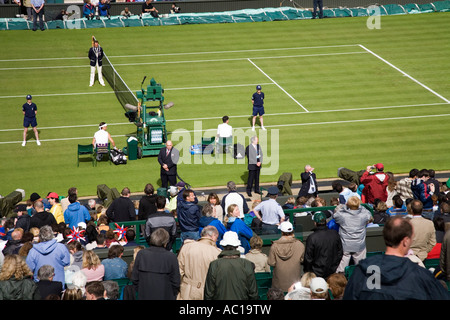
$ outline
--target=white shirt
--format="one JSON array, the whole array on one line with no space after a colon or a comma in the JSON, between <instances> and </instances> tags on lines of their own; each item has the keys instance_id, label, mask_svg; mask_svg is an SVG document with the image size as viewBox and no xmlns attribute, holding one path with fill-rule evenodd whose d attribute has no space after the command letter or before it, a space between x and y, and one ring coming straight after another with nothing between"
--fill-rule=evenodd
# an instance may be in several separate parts
<instances>
[{"instance_id":1,"label":"white shirt","mask_svg":"<svg viewBox=\"0 0 450 320\"><path fill-rule=\"evenodd\" d=\"M217 132L218 136L221 137L231 137L232 135L232 126L231 126L226 123L221 123L223 124L218 125Z\"/></svg>"},{"instance_id":2,"label":"white shirt","mask_svg":"<svg viewBox=\"0 0 450 320\"><path fill-rule=\"evenodd\" d=\"M96 145L97 144L107 144L109 141L108 132L100 129L94 135Z\"/></svg>"}]
</instances>

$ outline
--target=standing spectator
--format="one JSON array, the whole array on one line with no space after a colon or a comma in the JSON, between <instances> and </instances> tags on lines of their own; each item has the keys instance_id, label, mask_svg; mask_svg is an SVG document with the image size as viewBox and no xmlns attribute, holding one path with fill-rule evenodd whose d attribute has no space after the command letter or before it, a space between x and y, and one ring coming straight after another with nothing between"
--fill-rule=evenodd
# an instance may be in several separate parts
<instances>
[{"instance_id":1,"label":"standing spectator","mask_svg":"<svg viewBox=\"0 0 450 320\"><path fill-rule=\"evenodd\" d=\"M44 16L44 9L45 1L43 0L31 0L32 9L33 21L33 29L31 30L36 31L37 29L37 19L39 16L39 26L41 31L45 31L43 18Z\"/></svg>"},{"instance_id":2,"label":"standing spectator","mask_svg":"<svg viewBox=\"0 0 450 320\"><path fill-rule=\"evenodd\" d=\"M155 213L157 211L156 204L156 199L157 195L154 194L154 187L151 183L147 183L144 189L144 196L142 196L139 202L138 213L138 220L147 220L148 216L151 214Z\"/></svg>"},{"instance_id":3,"label":"standing spectator","mask_svg":"<svg viewBox=\"0 0 450 320\"><path fill-rule=\"evenodd\" d=\"M181 280L180 291L177 300L203 300L206 275L211 261L216 260L221 251L216 245L219 235L217 229L213 226L207 226L201 230L201 237L198 241L190 240L186 240L179 252L177 257L179 265Z\"/></svg>"},{"instance_id":4,"label":"standing spectator","mask_svg":"<svg viewBox=\"0 0 450 320\"><path fill-rule=\"evenodd\" d=\"M246 147L245 154L247 158L248 162L247 168L248 170L248 177L247 184L246 188L247 194L250 198L252 196L251 192L253 187L255 193L260 194L259 180L261 168L263 161L263 153L260 146L258 142L258 137L254 135L251 139L251 144Z\"/></svg>"},{"instance_id":5,"label":"standing spectator","mask_svg":"<svg viewBox=\"0 0 450 320\"><path fill-rule=\"evenodd\" d=\"M252 96L252 100L251 98L253 108L252 115L252 131L255 131L255 128L256 118L259 114L260 126L261 124L261 129L266 130L263 124L263 115L265 114L264 107L264 99L265 97L264 92L261 91L262 89L260 85L256 85L256 91Z\"/></svg>"},{"instance_id":6,"label":"standing spectator","mask_svg":"<svg viewBox=\"0 0 450 320\"><path fill-rule=\"evenodd\" d=\"M55 219L58 224L62 222L62 223L66 222L64 220L64 212L62 211L62 207L60 203L59 202L59 197L57 193L53 192L51 192L47 197L48 201L51 206L49 212L52 213L55 218Z\"/></svg>"},{"instance_id":7,"label":"standing spectator","mask_svg":"<svg viewBox=\"0 0 450 320\"><path fill-rule=\"evenodd\" d=\"M175 186L177 183L177 163L179 159L179 151L173 147L173 144L171 140L166 141L166 147L160 149L158 156L158 161L161 167L160 170L160 176L163 189L168 187L169 182L171 186ZM146 1L152 1L148 0Z\"/></svg>"},{"instance_id":8,"label":"standing spectator","mask_svg":"<svg viewBox=\"0 0 450 320\"><path fill-rule=\"evenodd\" d=\"M287 221L280 224L281 237L272 243L269 253L268 264L273 267L273 272L272 287L281 289L285 292L287 292L290 286L300 280L302 267L301 265L304 259L305 247L301 241L295 238L294 229L291 223Z\"/></svg>"},{"instance_id":9,"label":"standing spectator","mask_svg":"<svg viewBox=\"0 0 450 320\"><path fill-rule=\"evenodd\" d=\"M175 300L180 288L180 270L176 255L172 252L165 249L169 239L169 235L167 231L163 229L159 229L152 233L150 240L150 247L142 250L138 251L131 276L131 280L137 291L139 300Z\"/></svg>"},{"instance_id":10,"label":"standing spectator","mask_svg":"<svg viewBox=\"0 0 450 320\"><path fill-rule=\"evenodd\" d=\"M171 213L165 212L166 198L163 196L158 195L156 198L156 205L157 211L154 213L149 215L146 222L145 227L145 237L148 243L152 234L156 229L162 228L166 230L169 234L169 240L166 246L166 250L171 250L176 240L177 232L177 227L176 222L174 217Z\"/></svg>"},{"instance_id":11,"label":"standing spectator","mask_svg":"<svg viewBox=\"0 0 450 320\"><path fill-rule=\"evenodd\" d=\"M78 191L76 187L72 187L68 189L67 197L62 198L60 201L63 212L65 212L70 204L69 197L72 194L78 195Z\"/></svg>"},{"instance_id":12,"label":"standing spectator","mask_svg":"<svg viewBox=\"0 0 450 320\"><path fill-rule=\"evenodd\" d=\"M347 265L348 267L351 257L357 265L359 261L366 258L366 225L373 220L371 212L361 205L361 200L356 197L350 197L345 205L337 206L333 215L334 220L339 226L339 234L341 238L343 250L343 255L340 263L337 272L344 272Z\"/></svg>"},{"instance_id":13,"label":"standing spectator","mask_svg":"<svg viewBox=\"0 0 450 320\"><path fill-rule=\"evenodd\" d=\"M414 232L410 246L415 255L422 261L426 259L428 254L433 248L436 244L436 233L434 223L428 219L424 218L422 215L423 205L420 200L415 199L411 203L411 211L413 216L410 222L413 227Z\"/></svg>"},{"instance_id":14,"label":"standing spectator","mask_svg":"<svg viewBox=\"0 0 450 320\"><path fill-rule=\"evenodd\" d=\"M204 295L204 300L258 300L258 290L254 270L254 264L246 259L240 257L241 255L237 249L241 244L236 233L232 231L227 231L220 243L224 250L219 254L218 259L210 262L205 282Z\"/></svg>"},{"instance_id":15,"label":"standing spectator","mask_svg":"<svg viewBox=\"0 0 450 320\"><path fill-rule=\"evenodd\" d=\"M105 268L100 259L98 255L92 250L85 250L83 254L83 260L82 267L81 271L86 275L86 282L88 283L94 281L102 281L104 277L105 273Z\"/></svg>"},{"instance_id":16,"label":"standing spectator","mask_svg":"<svg viewBox=\"0 0 450 320\"><path fill-rule=\"evenodd\" d=\"M332 186L333 190L336 191L339 195L338 199L340 204L345 204L349 197L353 196L357 196L360 197L356 190L357 190L357 185L353 182L350 183L347 187L343 186L341 182L339 181L333 181Z\"/></svg>"},{"instance_id":17,"label":"standing spectator","mask_svg":"<svg viewBox=\"0 0 450 320\"><path fill-rule=\"evenodd\" d=\"M268 195L269 199L261 202L253 210L253 211L257 219L261 221L262 225L261 228L264 233L277 233L278 227L285 219L285 215L283 210L280 204L276 200L278 192L278 188L274 186L268 187Z\"/></svg>"},{"instance_id":18,"label":"standing spectator","mask_svg":"<svg viewBox=\"0 0 450 320\"><path fill-rule=\"evenodd\" d=\"M45 225L52 226L50 225L57 224L56 220L52 214L44 210L44 204L39 200L34 203L34 208L37 212L31 217L30 222L30 229L34 227L40 228Z\"/></svg>"},{"instance_id":19,"label":"standing spectator","mask_svg":"<svg viewBox=\"0 0 450 320\"><path fill-rule=\"evenodd\" d=\"M319 10L318 16L320 20L321 19L323 18L323 0L313 0L313 10L312 19L315 19L317 16L317 10Z\"/></svg>"},{"instance_id":20,"label":"standing spectator","mask_svg":"<svg viewBox=\"0 0 450 320\"><path fill-rule=\"evenodd\" d=\"M22 146L25 146L26 144L28 128L31 125L35 135L37 145L39 146L41 145L37 128L37 119L36 121L37 108L36 103L32 102L32 98L31 94L26 96L27 101L24 105L23 103L22 109L24 117L23 124L24 129L23 134L23 139ZM36 0L39 1L43 1L41 0Z\"/></svg>"},{"instance_id":21,"label":"standing spectator","mask_svg":"<svg viewBox=\"0 0 450 320\"><path fill-rule=\"evenodd\" d=\"M114 245L109 248L108 253L108 258L102 260L102 264L105 270L103 279L106 280L118 279L127 278L128 265L122 258L124 250L124 247L120 245Z\"/></svg>"},{"instance_id":22,"label":"standing spectator","mask_svg":"<svg viewBox=\"0 0 450 320\"><path fill-rule=\"evenodd\" d=\"M90 76L90 84L91 88L94 84L95 76L95 72L97 69L99 83L103 86L105 86L105 85L102 74L102 66L103 50L98 41L93 37L93 42L92 46L89 50L88 55L89 60L90 58L90 69L91 67Z\"/></svg>"},{"instance_id":23,"label":"standing spectator","mask_svg":"<svg viewBox=\"0 0 450 320\"><path fill-rule=\"evenodd\" d=\"M401 179L397 182L396 189L398 193L401 197L404 202L408 199L412 199L414 196L412 192L411 187L412 182L416 179L419 172L419 170L414 168L410 170L408 177Z\"/></svg>"},{"instance_id":24,"label":"standing spectator","mask_svg":"<svg viewBox=\"0 0 450 320\"><path fill-rule=\"evenodd\" d=\"M32 279L33 273L22 258L16 254L6 256L3 263L0 274L0 300L39 300L40 298L39 291L36 284Z\"/></svg>"},{"instance_id":25,"label":"standing spectator","mask_svg":"<svg viewBox=\"0 0 450 320\"><path fill-rule=\"evenodd\" d=\"M254 263L255 265L255 273L264 272L270 272L270 267L268 263L268 256L261 251L263 245L263 241L262 240L258 235L254 235L250 240L250 245L251 249L250 250L245 256L246 259Z\"/></svg>"},{"instance_id":26,"label":"standing spectator","mask_svg":"<svg viewBox=\"0 0 450 320\"><path fill-rule=\"evenodd\" d=\"M179 225L181 232L180 238L182 243L187 239L191 239L196 240L199 238L199 219L201 218L201 214L200 209L198 205L194 204L195 196L194 192L189 189L183 191L183 200L178 202L177 209L177 213Z\"/></svg>"},{"instance_id":27,"label":"standing spectator","mask_svg":"<svg viewBox=\"0 0 450 320\"><path fill-rule=\"evenodd\" d=\"M61 297L62 291L63 286L61 282L57 281L53 281L54 275L54 268L49 265L44 265L39 268L38 272L38 276L39 282L37 282L38 290L40 294L42 300L45 300L48 296L53 294Z\"/></svg>"},{"instance_id":28,"label":"standing spectator","mask_svg":"<svg viewBox=\"0 0 450 320\"><path fill-rule=\"evenodd\" d=\"M428 169L429 174L429 178L425 183L429 185L430 184L434 184L434 192L435 194L439 194L440 192L440 185L441 185L439 181L435 178L435 170L433 169Z\"/></svg>"},{"instance_id":29,"label":"standing spectator","mask_svg":"<svg viewBox=\"0 0 450 320\"><path fill-rule=\"evenodd\" d=\"M448 292L438 280L436 280L430 271L418 265L405 257L409 250L413 235L413 228L408 218L399 217L391 217L385 225L383 229L383 237L386 244L385 254L381 255L374 255L360 262L355 268L346 286L343 299L349 300L448 300Z\"/></svg>"},{"instance_id":30,"label":"standing spectator","mask_svg":"<svg viewBox=\"0 0 450 320\"><path fill-rule=\"evenodd\" d=\"M326 278L330 275L336 272L343 255L342 243L339 235L336 230L328 229L327 225L326 216L323 212L316 212L314 215L315 228L313 233L308 236L305 247L304 266L304 272L313 272L316 276Z\"/></svg>"},{"instance_id":31,"label":"standing spectator","mask_svg":"<svg viewBox=\"0 0 450 320\"><path fill-rule=\"evenodd\" d=\"M310 165L306 165L304 169L304 172L301 173L301 176L302 184L298 194L298 198L304 196L308 198L312 197L316 197L318 193L318 188L317 184L316 175L313 171L315 169Z\"/></svg>"},{"instance_id":32,"label":"standing spectator","mask_svg":"<svg viewBox=\"0 0 450 320\"><path fill-rule=\"evenodd\" d=\"M44 265L51 265L54 269L54 276L53 280L61 282L63 284L65 283L64 268L70 264L70 254L66 246L62 243L58 243L54 236L53 229L49 226L44 226L39 229L39 243L35 243L29 252L26 258L27 265L34 273L34 277L37 282L38 278L38 270Z\"/></svg>"},{"instance_id":33,"label":"standing spectator","mask_svg":"<svg viewBox=\"0 0 450 320\"><path fill-rule=\"evenodd\" d=\"M89 221L91 217L88 211L85 206L81 205L77 200L77 194L73 193L69 195L69 205L64 212L64 220L70 229L77 228L79 223L81 222L85 223Z\"/></svg>"},{"instance_id":34,"label":"standing spectator","mask_svg":"<svg viewBox=\"0 0 450 320\"><path fill-rule=\"evenodd\" d=\"M381 162L371 166L367 166L366 171L362 174L361 178L361 182L364 186L363 193L366 203L373 204L377 198L382 201L386 202L387 198L387 188L389 180L389 176L383 172L384 170L384 166ZM372 169L376 169L376 173L372 173Z\"/></svg>"},{"instance_id":35,"label":"standing spectator","mask_svg":"<svg viewBox=\"0 0 450 320\"><path fill-rule=\"evenodd\" d=\"M130 198L131 193L129 187L124 187L121 192L121 196L113 201L106 211L107 217L113 222L119 222L132 221L136 220L136 214L135 210L134 205Z\"/></svg>"},{"instance_id":36,"label":"standing spectator","mask_svg":"<svg viewBox=\"0 0 450 320\"><path fill-rule=\"evenodd\" d=\"M248 213L249 209L246 201L243 195L237 192L237 188L235 182L233 181L228 181L227 183L227 187L228 193L224 195L221 202L222 212L226 213L229 205L234 204L238 205L241 214L240 218L244 218L244 213Z\"/></svg>"}]
</instances>

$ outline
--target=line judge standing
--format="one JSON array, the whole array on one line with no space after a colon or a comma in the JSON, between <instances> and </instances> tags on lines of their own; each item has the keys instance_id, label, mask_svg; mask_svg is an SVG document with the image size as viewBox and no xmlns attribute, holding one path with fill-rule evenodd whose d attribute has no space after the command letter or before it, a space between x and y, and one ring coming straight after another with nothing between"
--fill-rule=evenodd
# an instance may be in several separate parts
<instances>
[{"instance_id":1,"label":"line judge standing","mask_svg":"<svg viewBox=\"0 0 450 320\"><path fill-rule=\"evenodd\" d=\"M251 191L254 186L254 193L260 194L259 179L263 158L263 153L259 144L258 136L253 136L251 139L251 144L246 147L245 153L248 160L248 179L246 188L247 194L250 198L252 196Z\"/></svg>"},{"instance_id":2,"label":"line judge standing","mask_svg":"<svg viewBox=\"0 0 450 320\"><path fill-rule=\"evenodd\" d=\"M161 180L163 188L167 188L169 182L171 186L175 186L177 183L177 165L179 158L179 151L173 147L173 144L171 140L166 141L166 147L161 148L158 156L158 161L161 166L160 175Z\"/></svg>"},{"instance_id":3,"label":"line judge standing","mask_svg":"<svg viewBox=\"0 0 450 320\"><path fill-rule=\"evenodd\" d=\"M93 38L93 45L89 50L88 56L90 60L91 71L90 74L90 83L89 87L94 85L95 76L95 72L97 69L99 83L103 86L105 86L105 84L102 75L102 66L103 50L100 46L97 40Z\"/></svg>"},{"instance_id":4,"label":"line judge standing","mask_svg":"<svg viewBox=\"0 0 450 320\"><path fill-rule=\"evenodd\" d=\"M32 102L32 98L31 94L26 96L27 101L24 105L23 103L22 109L24 117L23 124L24 129L23 134L23 139L22 146L26 146L26 139L29 125L30 126L31 125L35 135L37 145L40 146L41 144L39 140L38 132L37 127L37 119L36 121L37 108L36 104Z\"/></svg>"}]
</instances>

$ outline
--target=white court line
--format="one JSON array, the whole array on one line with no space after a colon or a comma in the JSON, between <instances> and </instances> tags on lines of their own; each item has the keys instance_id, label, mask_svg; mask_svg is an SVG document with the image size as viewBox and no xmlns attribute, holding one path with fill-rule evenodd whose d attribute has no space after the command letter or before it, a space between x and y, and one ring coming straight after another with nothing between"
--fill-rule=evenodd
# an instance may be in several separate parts
<instances>
[{"instance_id":1,"label":"white court line","mask_svg":"<svg viewBox=\"0 0 450 320\"><path fill-rule=\"evenodd\" d=\"M237 84L235 85L208 86L198 87L173 88L164 88L165 91L192 90L203 89L230 88L237 87L255 86L258 84ZM42 94L33 94L33 97L43 97L62 96L83 95L106 94L114 94L114 91L108 91L104 92L88 92L74 93ZM26 96L26 93L21 95L5 96L0 96L0 99L11 98L22 98ZM273 83L257 83L263 85L273 85ZM140 88L133 90L133 92L140 91ZM128 92L127 90L122 92ZM117 91L120 92L122 91Z\"/></svg>"},{"instance_id":2,"label":"white court line","mask_svg":"<svg viewBox=\"0 0 450 320\"><path fill-rule=\"evenodd\" d=\"M246 59L255 67L272 82L294 101L297 104L307 112L309 112L304 106L295 99L283 88L269 76L260 68L250 59Z\"/></svg>"},{"instance_id":3,"label":"white court line","mask_svg":"<svg viewBox=\"0 0 450 320\"><path fill-rule=\"evenodd\" d=\"M361 122L372 122L398 120L420 119L423 118L446 117L450 116L450 114L440 114L436 115L425 115L417 116L395 117L375 119L371 118L372 119L347 120L337 121L315 122L309 123L300 123L286 124L274 125L264 126L267 128L277 128L286 127L305 126L322 125L337 124L343 124ZM41 142L62 141L71 140L92 139L92 136L88 137L75 137L67 138L45 139L40 139ZM208 128L210 129L194 130L187 130L177 129L176 132L189 132L187 133L203 132L211 130L215 130L215 128ZM22 143L22 139L18 141L10 141L0 142L0 144L7 144ZM114 135L111 137L126 137L131 135ZM250 129L250 126L244 127L238 127L234 129ZM33 139L27 142L29 143L33 143Z\"/></svg>"},{"instance_id":4,"label":"white court line","mask_svg":"<svg viewBox=\"0 0 450 320\"><path fill-rule=\"evenodd\" d=\"M450 101L427 86L417 80L397 67L392 64L380 56L376 54L372 51L368 49L364 46L360 44L359 45L360 47L366 51L387 64L404 75L427 90L446 102L446 103L450 103Z\"/></svg>"},{"instance_id":5,"label":"white court line","mask_svg":"<svg viewBox=\"0 0 450 320\"><path fill-rule=\"evenodd\" d=\"M196 60L170 61L154 62L132 63L118 64L114 64L114 67L121 66L132 66L149 65L172 64L195 63L217 62L238 61L243 61L249 58L229 58L227 59L210 59ZM342 55L357 54L367 54L367 52L362 52L358 51L356 52L334 53L320 54L298 55L281 56L269 57L254 57L250 59L271 59L294 58L310 57L325 56ZM20 67L4 68L0 68L0 71L25 70L40 69L50 69L73 68L90 68L90 65L77 65L75 66L50 66L28 67Z\"/></svg>"},{"instance_id":6,"label":"white court line","mask_svg":"<svg viewBox=\"0 0 450 320\"><path fill-rule=\"evenodd\" d=\"M196 52L169 53L156 54L134 55L122 55L112 56L108 55L108 58L125 58L148 57L170 56L191 55L216 54L238 53L257 52L275 51L292 50L314 49L329 48L350 47L354 46L358 46L358 44L351 44L347 45L339 45L321 46L301 47L279 48L250 49L222 51ZM30 61L43 61L66 60L78 60L80 59L87 60L90 58L86 57L73 57L39 58L10 59L4 60L0 60L0 62Z\"/></svg>"},{"instance_id":7,"label":"white court line","mask_svg":"<svg viewBox=\"0 0 450 320\"><path fill-rule=\"evenodd\" d=\"M321 113L340 112L348 112L357 111L372 110L391 109L400 108L421 107L441 105L444 105L448 103L432 103L430 104L422 104L406 105L390 106L353 108L326 110L309 111L308 115L309 114ZM67 126L45 127L39 127L40 131L42 129L48 130L49 129L63 129L70 128L93 127L97 127L99 124L89 124L85 125L73 125ZM218 116L216 117L190 118L180 119L166 119L166 122L195 121L204 120L215 120L223 118ZM266 113L265 116L278 116L293 115L306 114L303 111L299 112L275 113L273 114ZM11 129L0 129L0 133L1 132L23 131L23 128L13 128ZM115 126L133 124L135 123L131 122L124 122L122 123L108 123L108 126ZM248 114L244 115L233 115L229 117L233 118L247 118L251 115Z\"/></svg>"}]
</instances>

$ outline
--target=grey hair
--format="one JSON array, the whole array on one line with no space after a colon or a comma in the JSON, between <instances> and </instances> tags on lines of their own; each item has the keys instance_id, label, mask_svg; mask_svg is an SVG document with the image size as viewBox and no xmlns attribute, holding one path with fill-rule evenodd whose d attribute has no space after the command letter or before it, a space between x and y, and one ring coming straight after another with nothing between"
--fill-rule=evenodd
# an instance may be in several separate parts
<instances>
[{"instance_id":1,"label":"grey hair","mask_svg":"<svg viewBox=\"0 0 450 320\"><path fill-rule=\"evenodd\" d=\"M45 225L40 228L39 234L39 238L40 242L45 242L54 239L54 234L52 229L49 225Z\"/></svg>"},{"instance_id":2,"label":"grey hair","mask_svg":"<svg viewBox=\"0 0 450 320\"><path fill-rule=\"evenodd\" d=\"M44 265L39 268L37 276L39 280L49 280L54 274L54 267L50 265Z\"/></svg>"},{"instance_id":3,"label":"grey hair","mask_svg":"<svg viewBox=\"0 0 450 320\"><path fill-rule=\"evenodd\" d=\"M236 185L234 181L229 181L227 184L227 189L230 191L236 191Z\"/></svg>"},{"instance_id":4,"label":"grey hair","mask_svg":"<svg viewBox=\"0 0 450 320\"><path fill-rule=\"evenodd\" d=\"M216 227L209 225L205 227L204 227L201 232L201 237L209 237L218 236L219 234L219 233Z\"/></svg>"}]
</instances>

